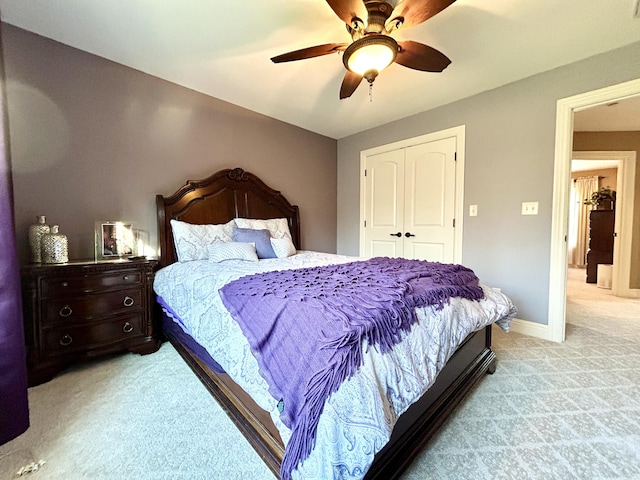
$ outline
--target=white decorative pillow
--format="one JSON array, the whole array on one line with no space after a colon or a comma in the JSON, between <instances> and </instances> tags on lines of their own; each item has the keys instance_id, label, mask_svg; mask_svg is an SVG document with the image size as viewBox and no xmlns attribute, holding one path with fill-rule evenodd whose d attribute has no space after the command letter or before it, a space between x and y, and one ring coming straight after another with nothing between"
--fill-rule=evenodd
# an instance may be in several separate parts
<instances>
[{"instance_id":1,"label":"white decorative pillow","mask_svg":"<svg viewBox=\"0 0 640 480\"><path fill-rule=\"evenodd\" d=\"M287 220L286 218L268 219L257 219L235 218L236 224L239 228L258 229L267 229L269 232L272 238L282 238L286 237L292 239Z\"/></svg>"},{"instance_id":2,"label":"white decorative pillow","mask_svg":"<svg viewBox=\"0 0 640 480\"><path fill-rule=\"evenodd\" d=\"M235 223L233 219L225 224L211 224L197 225L175 220L170 220L175 247L179 262L185 262L199 260L205 260L208 258L207 245L214 243L232 242L232 234Z\"/></svg>"},{"instance_id":3,"label":"white decorative pillow","mask_svg":"<svg viewBox=\"0 0 640 480\"><path fill-rule=\"evenodd\" d=\"M296 254L296 249L291 239L286 237L281 238L271 238L270 241L277 258L285 258Z\"/></svg>"},{"instance_id":4,"label":"white decorative pillow","mask_svg":"<svg viewBox=\"0 0 640 480\"><path fill-rule=\"evenodd\" d=\"M257 254L255 244L251 243L231 242L225 243L212 243L207 246L208 257L210 261L217 262L222 262L226 260L241 260L257 262L259 260Z\"/></svg>"}]
</instances>

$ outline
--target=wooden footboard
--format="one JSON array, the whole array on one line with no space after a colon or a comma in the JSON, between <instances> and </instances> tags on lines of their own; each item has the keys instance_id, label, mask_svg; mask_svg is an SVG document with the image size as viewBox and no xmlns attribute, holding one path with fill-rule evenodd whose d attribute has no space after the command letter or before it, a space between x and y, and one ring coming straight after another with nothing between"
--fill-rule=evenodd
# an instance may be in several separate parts
<instances>
[{"instance_id":1,"label":"wooden footboard","mask_svg":"<svg viewBox=\"0 0 640 480\"><path fill-rule=\"evenodd\" d=\"M491 326L470 335L454 354L439 375L430 389L400 417L395 427L390 441L376 456L374 462L364 479L371 480L388 480L398 478L465 396L482 376L495 370L495 355L490 348L491 338ZM170 331L164 330L167 337L186 362L226 412L277 478L284 452L283 443L268 413L259 407L228 375L216 373L183 344Z\"/></svg>"}]
</instances>

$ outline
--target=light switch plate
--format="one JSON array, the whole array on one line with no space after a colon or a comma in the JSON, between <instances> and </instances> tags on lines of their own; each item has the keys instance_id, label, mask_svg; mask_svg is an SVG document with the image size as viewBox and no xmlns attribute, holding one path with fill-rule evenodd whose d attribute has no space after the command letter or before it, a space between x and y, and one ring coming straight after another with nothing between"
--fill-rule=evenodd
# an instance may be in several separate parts
<instances>
[{"instance_id":1,"label":"light switch plate","mask_svg":"<svg viewBox=\"0 0 640 480\"><path fill-rule=\"evenodd\" d=\"M522 205L522 215L538 215L538 202L523 202Z\"/></svg>"},{"instance_id":2,"label":"light switch plate","mask_svg":"<svg viewBox=\"0 0 640 480\"><path fill-rule=\"evenodd\" d=\"M477 205L470 205L469 208L469 216L477 216Z\"/></svg>"}]
</instances>

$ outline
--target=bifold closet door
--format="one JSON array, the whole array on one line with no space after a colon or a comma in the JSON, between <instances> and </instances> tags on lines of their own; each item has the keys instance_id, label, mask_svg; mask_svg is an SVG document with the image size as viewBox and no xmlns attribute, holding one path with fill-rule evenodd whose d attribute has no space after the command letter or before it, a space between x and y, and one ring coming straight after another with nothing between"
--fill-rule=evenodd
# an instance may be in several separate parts
<instances>
[{"instance_id":1,"label":"bifold closet door","mask_svg":"<svg viewBox=\"0 0 640 480\"><path fill-rule=\"evenodd\" d=\"M443 139L373 155L365 159L365 228L364 255L368 257L381 256L400 257L452 263L454 256L455 169L455 159L456 141L455 136Z\"/></svg>"}]
</instances>

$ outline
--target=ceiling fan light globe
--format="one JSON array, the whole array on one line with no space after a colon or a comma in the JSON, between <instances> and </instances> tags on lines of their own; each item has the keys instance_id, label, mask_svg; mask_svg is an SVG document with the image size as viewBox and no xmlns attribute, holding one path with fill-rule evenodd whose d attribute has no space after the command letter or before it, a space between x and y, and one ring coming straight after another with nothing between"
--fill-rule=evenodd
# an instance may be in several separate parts
<instances>
[{"instance_id":1,"label":"ceiling fan light globe","mask_svg":"<svg viewBox=\"0 0 640 480\"><path fill-rule=\"evenodd\" d=\"M348 70L363 76L368 72L373 70L378 73L382 71L390 65L394 61L398 51L398 44L393 38L383 35L371 35L355 41L345 50L343 58L343 63Z\"/></svg>"}]
</instances>

